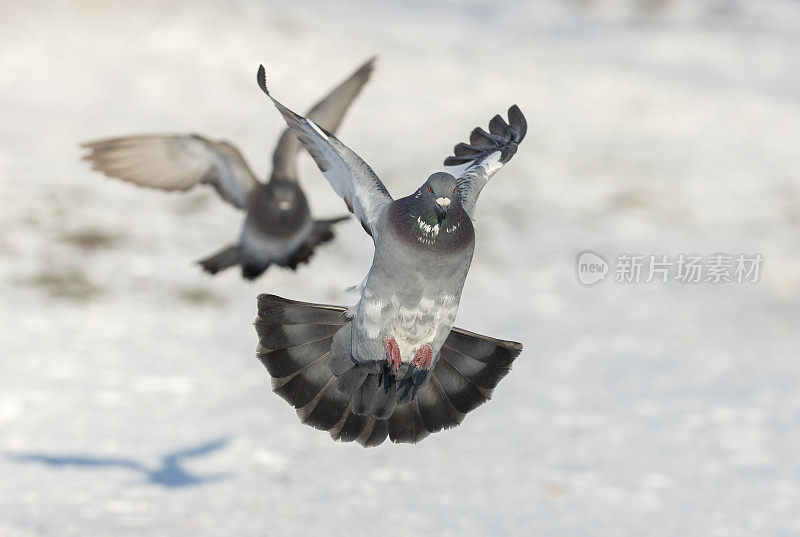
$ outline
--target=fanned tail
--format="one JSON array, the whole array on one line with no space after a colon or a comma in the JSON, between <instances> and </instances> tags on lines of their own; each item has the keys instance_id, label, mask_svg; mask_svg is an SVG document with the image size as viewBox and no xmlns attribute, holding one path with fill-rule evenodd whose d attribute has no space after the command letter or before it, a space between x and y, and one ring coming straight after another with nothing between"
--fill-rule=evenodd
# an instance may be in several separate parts
<instances>
[{"instance_id":1,"label":"fanned tail","mask_svg":"<svg viewBox=\"0 0 800 537\"><path fill-rule=\"evenodd\" d=\"M378 446L388 437L394 442L417 443L431 433L459 425L467 414L488 400L497 384L510 370L512 363L522 350L522 344L487 337L456 328L452 330L441 350L441 356L430 375L412 397L400 398L393 384L386 390L387 376L376 370L353 363L349 356L350 321L345 315L345 307L300 302L263 294L258 297L258 317L254 323L259 337L258 357L271 375L273 390L293 406L303 423L328 432L336 440L357 442L365 447Z\"/></svg>"}]
</instances>

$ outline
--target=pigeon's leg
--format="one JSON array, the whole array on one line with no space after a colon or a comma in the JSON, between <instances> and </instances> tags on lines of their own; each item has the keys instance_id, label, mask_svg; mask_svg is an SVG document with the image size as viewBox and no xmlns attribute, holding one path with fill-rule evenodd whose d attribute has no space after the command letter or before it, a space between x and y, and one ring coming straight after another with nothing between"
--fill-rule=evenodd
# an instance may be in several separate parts
<instances>
[{"instance_id":1,"label":"pigeon's leg","mask_svg":"<svg viewBox=\"0 0 800 537\"><path fill-rule=\"evenodd\" d=\"M433 355L432 347L428 344L425 344L417 351L413 360L412 361L412 365L416 366L419 370L425 370L430 369Z\"/></svg>"},{"instance_id":2,"label":"pigeon's leg","mask_svg":"<svg viewBox=\"0 0 800 537\"><path fill-rule=\"evenodd\" d=\"M390 367L391 367L395 370L399 369L401 362L401 357L399 347L394 337L390 336L385 341L386 359Z\"/></svg>"}]
</instances>

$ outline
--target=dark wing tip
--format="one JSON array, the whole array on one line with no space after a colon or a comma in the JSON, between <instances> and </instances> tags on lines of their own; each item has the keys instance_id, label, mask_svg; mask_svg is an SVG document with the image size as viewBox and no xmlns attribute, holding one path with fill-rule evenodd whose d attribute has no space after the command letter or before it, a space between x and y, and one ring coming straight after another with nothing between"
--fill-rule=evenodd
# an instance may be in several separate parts
<instances>
[{"instance_id":1,"label":"dark wing tip","mask_svg":"<svg viewBox=\"0 0 800 537\"><path fill-rule=\"evenodd\" d=\"M376 55L374 55L369 58L362 64L356 70L351 77L364 77L368 79L373 71L375 67L375 63L379 57Z\"/></svg>"},{"instance_id":2,"label":"dark wing tip","mask_svg":"<svg viewBox=\"0 0 800 537\"><path fill-rule=\"evenodd\" d=\"M501 151L501 162L506 163L516 152L519 144L525 136L527 129L526 119L517 105L512 105L508 110L508 124L500 114L494 116L489 122L489 133L479 127L474 129L470 134L470 144L460 143L454 147L454 155L447 157L444 162L444 166L456 166L470 162L474 165L479 164L492 153Z\"/></svg>"},{"instance_id":3,"label":"dark wing tip","mask_svg":"<svg viewBox=\"0 0 800 537\"><path fill-rule=\"evenodd\" d=\"M515 353L515 356L517 356L522 352L523 348L523 344L519 342L509 341L505 341L504 343L507 348Z\"/></svg>"},{"instance_id":4,"label":"dark wing tip","mask_svg":"<svg viewBox=\"0 0 800 537\"><path fill-rule=\"evenodd\" d=\"M515 135L515 142L520 143L524 138L527 131L527 122L524 115L518 106L515 104L508 109L509 124Z\"/></svg>"},{"instance_id":5,"label":"dark wing tip","mask_svg":"<svg viewBox=\"0 0 800 537\"><path fill-rule=\"evenodd\" d=\"M356 76L364 79L364 83L370 79L375 68L375 63L378 57L379 56L375 55L368 59L356 72Z\"/></svg>"},{"instance_id":6,"label":"dark wing tip","mask_svg":"<svg viewBox=\"0 0 800 537\"><path fill-rule=\"evenodd\" d=\"M358 70L358 72L365 72L369 74L374 70L376 61L377 61L379 55L373 55L365 61L365 62Z\"/></svg>"},{"instance_id":7,"label":"dark wing tip","mask_svg":"<svg viewBox=\"0 0 800 537\"><path fill-rule=\"evenodd\" d=\"M265 94L269 96L269 92L267 88L266 81L266 76L265 69L263 65L259 65L259 68L257 74L257 81L259 86Z\"/></svg>"},{"instance_id":8,"label":"dark wing tip","mask_svg":"<svg viewBox=\"0 0 800 537\"><path fill-rule=\"evenodd\" d=\"M459 166L468 162L475 160L475 157L469 156L471 157L464 157L448 156L444 162L444 166Z\"/></svg>"},{"instance_id":9,"label":"dark wing tip","mask_svg":"<svg viewBox=\"0 0 800 537\"><path fill-rule=\"evenodd\" d=\"M509 126L501 116L497 114L490 120L489 125L489 129L490 133L495 135L502 136L506 141L511 139L512 135Z\"/></svg>"},{"instance_id":10,"label":"dark wing tip","mask_svg":"<svg viewBox=\"0 0 800 537\"><path fill-rule=\"evenodd\" d=\"M462 142L454 146L453 152L456 157L471 156L478 156L482 154L486 149L486 147L474 146Z\"/></svg>"}]
</instances>

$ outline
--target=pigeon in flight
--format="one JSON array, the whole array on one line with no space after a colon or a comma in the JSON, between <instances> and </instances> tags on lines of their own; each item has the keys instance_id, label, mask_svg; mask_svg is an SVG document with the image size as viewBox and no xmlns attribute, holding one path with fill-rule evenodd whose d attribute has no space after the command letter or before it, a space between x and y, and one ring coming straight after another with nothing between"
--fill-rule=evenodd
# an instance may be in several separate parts
<instances>
[{"instance_id":1,"label":"pigeon in flight","mask_svg":"<svg viewBox=\"0 0 800 537\"><path fill-rule=\"evenodd\" d=\"M458 425L470 411L485 402L523 348L520 343L491 338L453 327L464 283L473 255L475 237L472 220L478 195L485 184L513 156L526 133L526 120L516 104L508 110L508 123L499 114L490 121L488 132L478 127L471 132L469 145L461 142L444 162L449 172L435 172L411 195L394 200L378 177L360 157L312 119L299 116L278 102L267 90L263 65L258 71L258 81L334 188L374 240L375 250L372 267L359 287L359 302L351 308L298 302L271 295L259 295L255 325L259 338L258 356L272 377L273 390L295 407L303 423L327 431L335 440L356 441L365 446L376 446L388 437L395 442L417 443L431 433Z\"/></svg>"},{"instance_id":2,"label":"pigeon in flight","mask_svg":"<svg viewBox=\"0 0 800 537\"><path fill-rule=\"evenodd\" d=\"M289 128L281 135L273 155L273 170L270 180L264 184L257 179L236 147L224 141L214 141L196 134L178 135L141 135L101 140L82 144L90 152L82 158L92 163L92 168L105 174L140 186L172 191L186 191L201 183L213 186L225 201L247 213L239 240L199 262L203 269L212 274L240 264L243 277L252 280L259 276L272 264L296 269L299 263L308 262L316 246L333 239L333 225L348 218L346 216L325 220L314 220L297 178L296 156L301 145ZM375 58L371 58L309 111L308 117L332 132L336 131L349 107L371 75Z\"/></svg>"}]
</instances>

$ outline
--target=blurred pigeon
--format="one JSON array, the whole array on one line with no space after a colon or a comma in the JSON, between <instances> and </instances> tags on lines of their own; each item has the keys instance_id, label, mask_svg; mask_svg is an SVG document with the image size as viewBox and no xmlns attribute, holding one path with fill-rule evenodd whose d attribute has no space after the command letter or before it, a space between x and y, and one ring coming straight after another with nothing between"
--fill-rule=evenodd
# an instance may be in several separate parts
<instances>
[{"instance_id":1,"label":"blurred pigeon","mask_svg":"<svg viewBox=\"0 0 800 537\"><path fill-rule=\"evenodd\" d=\"M295 407L303 423L329 432L334 439L372 446L382 443L387 436L393 441L416 443L431 433L460 424L466 414L485 402L523 348L520 343L495 339L452 327L474 250L473 212L481 188L513 156L526 133L526 120L516 104L508 110L508 123L499 114L490 121L488 132L478 127L472 131L469 144L460 143L444 164L450 172L435 172L411 195L394 201L379 178L360 157L312 119L299 116L274 99L267 90L263 65L258 72L258 81L334 188L374 240L375 252L372 267L358 289L361 299L351 308L298 302L271 295L259 295L256 328L259 338L258 355L272 377L273 390Z\"/></svg>"},{"instance_id":2,"label":"blurred pigeon","mask_svg":"<svg viewBox=\"0 0 800 537\"><path fill-rule=\"evenodd\" d=\"M273 170L269 182L263 183L256 179L237 148L227 142L211 140L197 134L179 135L142 135L108 139L81 144L91 152L82 158L91 162L93 169L140 186L172 191L186 191L200 183L211 184L225 201L247 212L239 241L198 262L210 274L241 264L242 276L251 280L259 276L273 263L294 269L301 263L308 262L316 246L332 239L334 235L332 228L335 223L345 220L346 216L325 220L313 220L305 196L297 181L296 156L301 145L288 128L282 133L273 155ZM308 117L333 132L338 128L347 110L371 75L375 58L371 58L308 112Z\"/></svg>"}]
</instances>

